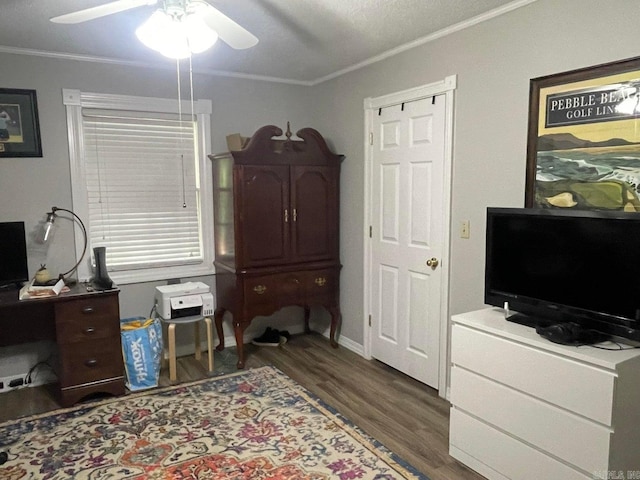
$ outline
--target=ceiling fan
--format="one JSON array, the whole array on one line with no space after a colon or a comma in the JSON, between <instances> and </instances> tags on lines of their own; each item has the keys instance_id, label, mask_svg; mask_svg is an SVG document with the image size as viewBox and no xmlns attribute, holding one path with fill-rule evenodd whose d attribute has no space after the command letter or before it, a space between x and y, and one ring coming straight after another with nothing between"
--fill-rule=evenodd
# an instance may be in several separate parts
<instances>
[{"instance_id":1,"label":"ceiling fan","mask_svg":"<svg viewBox=\"0 0 640 480\"><path fill-rule=\"evenodd\" d=\"M181 23L185 19L195 20L199 23L203 23L217 34L217 36L234 49L247 49L257 44L258 40L254 35L218 10L204 0L117 0L108 3L51 18L51 22L65 24L75 24L126 11L134 8L159 4L160 8L155 13L161 13L175 22ZM192 26L184 22L186 31Z\"/></svg>"}]
</instances>

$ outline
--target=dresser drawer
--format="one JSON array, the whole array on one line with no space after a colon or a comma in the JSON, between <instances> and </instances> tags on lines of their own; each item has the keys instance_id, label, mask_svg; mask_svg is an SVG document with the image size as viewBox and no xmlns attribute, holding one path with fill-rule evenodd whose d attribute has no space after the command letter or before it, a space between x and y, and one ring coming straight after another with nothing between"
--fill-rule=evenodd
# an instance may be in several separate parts
<instances>
[{"instance_id":1,"label":"dresser drawer","mask_svg":"<svg viewBox=\"0 0 640 480\"><path fill-rule=\"evenodd\" d=\"M56 331L59 344L75 343L95 339L114 337L119 337L119 309L117 297L113 296L85 298L67 302L60 302L55 305Z\"/></svg>"},{"instance_id":2,"label":"dresser drawer","mask_svg":"<svg viewBox=\"0 0 640 480\"><path fill-rule=\"evenodd\" d=\"M115 338L89 341L83 343L69 344L60 351L60 366L59 379L62 388L104 380L110 378L122 376L124 370L120 337Z\"/></svg>"},{"instance_id":3,"label":"dresser drawer","mask_svg":"<svg viewBox=\"0 0 640 480\"><path fill-rule=\"evenodd\" d=\"M559 457L585 471L590 472L606 470L609 461L611 429L524 394L458 367L454 366L451 371L451 402L455 407L481 419L485 422L555 456Z\"/></svg>"},{"instance_id":4,"label":"dresser drawer","mask_svg":"<svg viewBox=\"0 0 640 480\"><path fill-rule=\"evenodd\" d=\"M459 325L454 325L452 331L452 364L462 367L515 389L594 420L608 426L612 425L613 397L615 388L615 377L613 373L515 342Z\"/></svg>"},{"instance_id":5,"label":"dresser drawer","mask_svg":"<svg viewBox=\"0 0 640 480\"><path fill-rule=\"evenodd\" d=\"M591 480L593 476L583 474L563 463L519 441L515 438L499 431L479 420L468 415L454 407L450 413L450 454L455 458L467 464L488 478L505 478L523 480L557 479L568 480Z\"/></svg>"}]
</instances>

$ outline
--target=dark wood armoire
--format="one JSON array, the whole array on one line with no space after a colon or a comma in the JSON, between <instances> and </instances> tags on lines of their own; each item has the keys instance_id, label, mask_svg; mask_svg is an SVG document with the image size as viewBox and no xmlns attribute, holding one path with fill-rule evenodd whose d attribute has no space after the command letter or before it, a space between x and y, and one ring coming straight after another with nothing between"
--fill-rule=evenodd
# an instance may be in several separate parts
<instances>
[{"instance_id":1,"label":"dark wood armoire","mask_svg":"<svg viewBox=\"0 0 640 480\"><path fill-rule=\"evenodd\" d=\"M303 307L305 331L309 332L309 315L311 306L324 306L331 314L330 343L337 348L335 334L341 319L339 305L339 278L341 266L339 258L339 175L342 156L331 152L322 136L313 128L305 128L295 133L301 140L292 140L289 128L285 140L273 139L284 134L280 128L270 125L258 129L243 149L210 157L213 163L215 237L216 301L215 322L219 340L218 350L225 348L222 324L224 313L228 310L232 316L238 354L238 368L244 368L244 331L254 317L269 315L286 306L295 305Z\"/></svg>"}]
</instances>

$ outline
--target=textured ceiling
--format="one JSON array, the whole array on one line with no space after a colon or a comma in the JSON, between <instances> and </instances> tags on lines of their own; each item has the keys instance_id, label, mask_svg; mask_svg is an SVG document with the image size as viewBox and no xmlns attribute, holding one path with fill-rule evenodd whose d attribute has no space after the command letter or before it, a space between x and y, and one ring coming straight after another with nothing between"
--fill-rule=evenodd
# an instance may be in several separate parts
<instances>
[{"instance_id":1,"label":"textured ceiling","mask_svg":"<svg viewBox=\"0 0 640 480\"><path fill-rule=\"evenodd\" d=\"M533 0L217 0L206 0L259 38L258 45L247 50L236 51L219 41L211 50L193 57L194 70L276 78L299 83L313 83L333 76L392 51L436 35L451 28L525 5ZM48 18L105 3L109 0L0 0L0 51L39 54L67 54L73 56L95 57L111 61L166 65L171 61L141 45L135 36L135 30L157 7L145 6L75 25L53 24Z\"/></svg>"}]
</instances>

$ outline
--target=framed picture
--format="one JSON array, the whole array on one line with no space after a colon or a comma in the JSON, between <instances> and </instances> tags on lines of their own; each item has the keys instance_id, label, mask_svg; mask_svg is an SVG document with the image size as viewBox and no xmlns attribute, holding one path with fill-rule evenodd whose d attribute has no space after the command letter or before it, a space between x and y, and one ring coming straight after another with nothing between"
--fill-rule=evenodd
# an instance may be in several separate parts
<instances>
[{"instance_id":1,"label":"framed picture","mask_svg":"<svg viewBox=\"0 0 640 480\"><path fill-rule=\"evenodd\" d=\"M0 157L42 157L42 153L36 94L35 90L12 89L0 88Z\"/></svg>"},{"instance_id":2,"label":"framed picture","mask_svg":"<svg viewBox=\"0 0 640 480\"><path fill-rule=\"evenodd\" d=\"M640 57L634 58L532 79L530 83L530 92L525 207L598 210L640 211Z\"/></svg>"}]
</instances>

